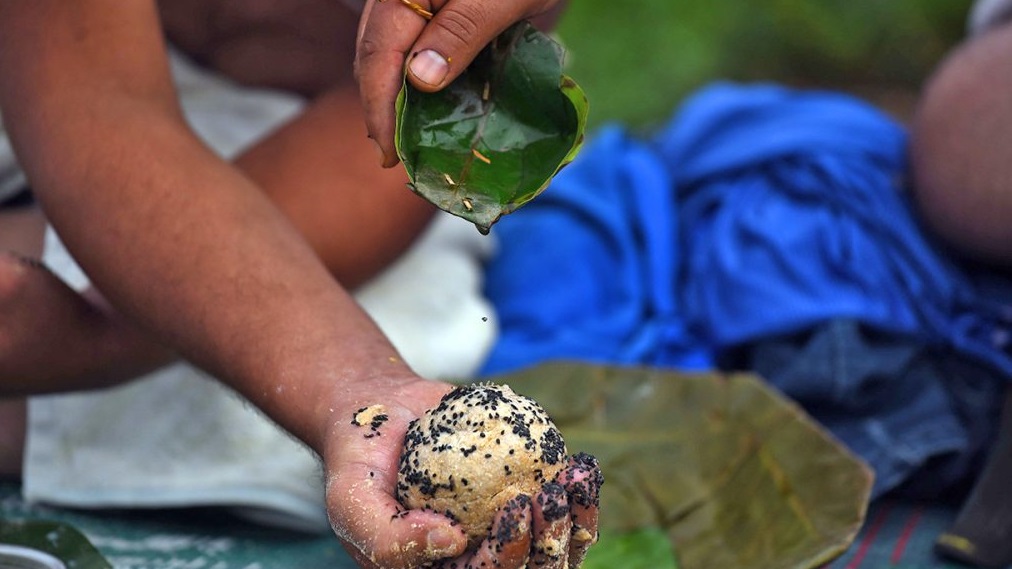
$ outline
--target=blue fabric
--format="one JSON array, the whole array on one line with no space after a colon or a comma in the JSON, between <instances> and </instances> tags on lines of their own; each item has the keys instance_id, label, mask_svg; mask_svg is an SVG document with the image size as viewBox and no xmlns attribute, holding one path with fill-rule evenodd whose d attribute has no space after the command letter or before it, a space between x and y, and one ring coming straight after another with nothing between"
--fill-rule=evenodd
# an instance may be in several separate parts
<instances>
[{"instance_id":1,"label":"blue fabric","mask_svg":"<svg viewBox=\"0 0 1012 569\"><path fill-rule=\"evenodd\" d=\"M641 139L616 126L604 128L543 195L496 225L501 251L488 267L487 292L502 317L502 335L484 370L496 374L552 359L655 365L685 369L711 368L724 352L747 343L805 330L833 320L850 320L877 331L911 337L919 342L969 355L1008 376L1012 371L1010 336L1012 287L1007 281L966 270L945 257L919 227L906 191L906 134L898 124L863 102L835 93L795 91L770 85L748 86L721 84L703 90L685 102L672 121L651 138ZM893 486L929 458L969 443L950 395L943 389L920 390L915 376L901 374L889 390L874 402L874 412L853 415L866 424L838 425L835 432L846 436L848 429L879 429L882 437L844 440L881 471L897 472L876 487L879 492ZM860 398L859 385L836 381L790 382L781 387L787 395L821 389L827 401ZM931 422L953 432L947 437L925 440ZM917 413L903 412L915 396Z\"/></svg>"},{"instance_id":2,"label":"blue fabric","mask_svg":"<svg viewBox=\"0 0 1012 569\"><path fill-rule=\"evenodd\" d=\"M677 240L673 181L669 167L648 146L627 137L623 131L613 127L599 133L595 141L559 176L549 190L495 226L501 249L486 270L487 294L498 309L502 334L485 367L485 373L499 373L550 359L564 358L603 363L643 363L669 367L708 368L713 362L710 353L687 333L675 291L680 250Z\"/></svg>"},{"instance_id":3,"label":"blue fabric","mask_svg":"<svg viewBox=\"0 0 1012 569\"><path fill-rule=\"evenodd\" d=\"M755 371L801 404L811 415L875 466L877 494L902 485L905 496L932 500L964 493L981 469L991 444L997 437L998 418L1004 398L1001 389L1005 381L995 369L978 364L966 356L944 349L930 348L912 336L879 332L853 320L829 320L802 333L754 341L737 350L738 367Z\"/></svg>"}]
</instances>

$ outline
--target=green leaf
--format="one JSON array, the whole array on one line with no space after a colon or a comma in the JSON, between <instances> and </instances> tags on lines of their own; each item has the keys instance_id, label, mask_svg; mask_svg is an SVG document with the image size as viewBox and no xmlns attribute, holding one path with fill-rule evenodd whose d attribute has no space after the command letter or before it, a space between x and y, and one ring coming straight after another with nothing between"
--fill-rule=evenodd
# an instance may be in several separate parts
<instances>
[{"instance_id":1,"label":"green leaf","mask_svg":"<svg viewBox=\"0 0 1012 569\"><path fill-rule=\"evenodd\" d=\"M600 537L599 543L590 549L581 569L678 569L671 545L663 530L651 527L624 533L606 534Z\"/></svg>"},{"instance_id":2,"label":"green leaf","mask_svg":"<svg viewBox=\"0 0 1012 569\"><path fill-rule=\"evenodd\" d=\"M438 93L423 93L405 81L397 100L397 126L395 138L397 152L407 172L412 190L442 209L473 222L483 234L503 215L510 213L542 192L560 169L574 159L583 142L588 110L587 99L577 84L562 73L563 53L561 46L526 22L519 22L496 38L458 79Z\"/></svg>"},{"instance_id":3,"label":"green leaf","mask_svg":"<svg viewBox=\"0 0 1012 569\"><path fill-rule=\"evenodd\" d=\"M819 567L843 553L852 542L864 520L872 484L871 470L800 409L753 375L686 374L650 369L551 364L495 379L540 402L551 415L565 437L570 452L586 451L600 459L606 480L601 497L602 528L610 534L657 527L668 535L682 569L809 569Z\"/></svg>"},{"instance_id":4,"label":"green leaf","mask_svg":"<svg viewBox=\"0 0 1012 569\"><path fill-rule=\"evenodd\" d=\"M0 520L0 544L26 548L47 554L63 562L68 568L81 569L111 569L112 565L97 551L83 534L66 524L46 521L8 521ZM35 567L39 565L28 562L19 565L19 557L6 558L4 553L0 552L0 567Z\"/></svg>"}]
</instances>

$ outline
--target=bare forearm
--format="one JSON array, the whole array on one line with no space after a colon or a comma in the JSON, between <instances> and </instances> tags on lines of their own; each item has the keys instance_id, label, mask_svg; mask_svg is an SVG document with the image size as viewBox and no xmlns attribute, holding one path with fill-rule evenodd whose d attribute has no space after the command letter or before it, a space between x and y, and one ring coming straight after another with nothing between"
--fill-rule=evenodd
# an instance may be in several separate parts
<instances>
[{"instance_id":1,"label":"bare forearm","mask_svg":"<svg viewBox=\"0 0 1012 569\"><path fill-rule=\"evenodd\" d=\"M202 146L181 120L166 73L158 68L158 34L131 35L137 26L149 22L136 6L98 1L71 3L36 1L4 4L0 59L6 80L0 87L0 104L17 153L47 213L75 257L112 304L197 363L239 390L286 428L318 449L332 409L339 410L377 377L411 377L386 340L333 279L295 229L250 180ZM130 50L111 51L101 39L117 33L118 44L133 40ZM31 37L40 19L50 25L44 37Z\"/></svg>"},{"instance_id":2,"label":"bare forearm","mask_svg":"<svg viewBox=\"0 0 1012 569\"><path fill-rule=\"evenodd\" d=\"M315 100L303 114L244 153L235 162L271 199L297 228L336 278L346 287L355 288L377 274L407 249L422 231L434 213L434 207L407 189L403 169L383 169L372 141L366 138L364 118L354 84L332 90Z\"/></svg>"},{"instance_id":3,"label":"bare forearm","mask_svg":"<svg viewBox=\"0 0 1012 569\"><path fill-rule=\"evenodd\" d=\"M314 424L301 424L324 410L299 408L298 401L322 402L330 385L362 379L357 370L390 369L393 350L348 297L337 286L307 246L253 185L172 127L147 118L134 122L121 116L105 130L92 122L89 132L109 139L103 155L117 156L120 164L146 164L141 172L105 161L67 138L66 147L47 143L45 159L62 165L55 171L39 163L28 170L52 221L89 275L115 306L163 336L184 355L234 386L299 436L312 438Z\"/></svg>"}]
</instances>

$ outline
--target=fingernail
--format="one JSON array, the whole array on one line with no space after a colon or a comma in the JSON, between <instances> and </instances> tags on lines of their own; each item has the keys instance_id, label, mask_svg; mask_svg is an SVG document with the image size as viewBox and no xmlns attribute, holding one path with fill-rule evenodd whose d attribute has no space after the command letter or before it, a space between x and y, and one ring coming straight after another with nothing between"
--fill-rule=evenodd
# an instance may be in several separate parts
<instances>
[{"instance_id":1,"label":"fingernail","mask_svg":"<svg viewBox=\"0 0 1012 569\"><path fill-rule=\"evenodd\" d=\"M449 68L447 60L437 52L431 49L418 52L412 59L409 65L410 72L418 79L427 84L435 86L440 85L447 75Z\"/></svg>"},{"instance_id":2,"label":"fingernail","mask_svg":"<svg viewBox=\"0 0 1012 569\"><path fill-rule=\"evenodd\" d=\"M443 552L453 550L457 543L457 534L448 528L437 528L430 531L427 535L426 539L427 550L431 552Z\"/></svg>"}]
</instances>

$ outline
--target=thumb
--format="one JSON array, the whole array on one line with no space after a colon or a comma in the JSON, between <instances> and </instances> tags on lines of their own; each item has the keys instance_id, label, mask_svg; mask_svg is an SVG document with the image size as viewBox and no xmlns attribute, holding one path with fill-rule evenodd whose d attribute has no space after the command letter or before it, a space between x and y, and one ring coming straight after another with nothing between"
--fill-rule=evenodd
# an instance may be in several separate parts
<instances>
[{"instance_id":1,"label":"thumb","mask_svg":"<svg viewBox=\"0 0 1012 569\"><path fill-rule=\"evenodd\" d=\"M479 52L497 36L514 23L529 15L532 2L514 1L450 0L437 12L426 26L413 46L408 64L408 77L412 84L420 90L430 92L436 91L447 85L463 72Z\"/></svg>"}]
</instances>

